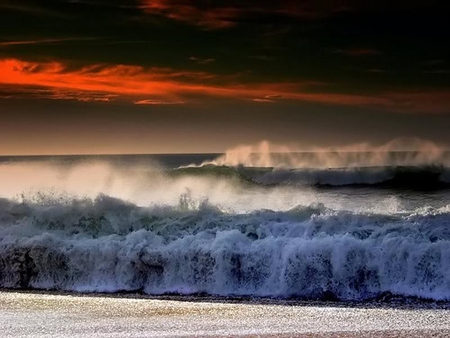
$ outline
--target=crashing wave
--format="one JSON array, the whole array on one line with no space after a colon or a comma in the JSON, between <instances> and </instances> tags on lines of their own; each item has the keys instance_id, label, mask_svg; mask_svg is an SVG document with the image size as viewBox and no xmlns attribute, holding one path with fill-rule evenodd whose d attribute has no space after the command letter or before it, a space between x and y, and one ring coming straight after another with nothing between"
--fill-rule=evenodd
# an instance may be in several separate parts
<instances>
[{"instance_id":1,"label":"crashing wave","mask_svg":"<svg viewBox=\"0 0 450 338\"><path fill-rule=\"evenodd\" d=\"M236 167L209 165L194 167L184 167L168 171L172 177L189 176L210 176L216 178L238 179L241 183L265 186L290 185L327 187L352 186L362 186L427 190L442 189L450 188L450 170L442 166L398 167L362 167L323 169L311 168L297 169L275 168L259 168L238 166Z\"/></svg>"},{"instance_id":2,"label":"crashing wave","mask_svg":"<svg viewBox=\"0 0 450 338\"><path fill-rule=\"evenodd\" d=\"M5 199L0 200L0 287L48 289L95 292L139 291L151 294L178 293L182 294L203 293L224 296L298 297L312 299L365 300L387 293L441 300L450 300L450 208L424 208L413 211L388 214L334 210L319 204L298 207L285 211L259 210L244 213L226 212L205 202L195 207L183 198L178 206L139 207L133 204L105 196L100 196L94 200L76 200L48 204L20 203Z\"/></svg>"}]
</instances>

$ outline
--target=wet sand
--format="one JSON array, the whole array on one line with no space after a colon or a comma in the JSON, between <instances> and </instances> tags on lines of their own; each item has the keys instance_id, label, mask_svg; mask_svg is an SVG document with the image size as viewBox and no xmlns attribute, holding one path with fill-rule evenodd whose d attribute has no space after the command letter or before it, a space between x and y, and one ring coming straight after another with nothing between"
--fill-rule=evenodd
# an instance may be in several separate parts
<instances>
[{"instance_id":1,"label":"wet sand","mask_svg":"<svg viewBox=\"0 0 450 338\"><path fill-rule=\"evenodd\" d=\"M420 306L416 305L400 306L369 304L356 305L308 302L246 301L203 299L192 297L175 297L157 298L125 296L109 296L1 291L0 296L0 327L1 337L7 338L18 337L77 337L81 338L96 337L281 337L362 337L450 337L450 311L443 306L429 305Z\"/></svg>"}]
</instances>

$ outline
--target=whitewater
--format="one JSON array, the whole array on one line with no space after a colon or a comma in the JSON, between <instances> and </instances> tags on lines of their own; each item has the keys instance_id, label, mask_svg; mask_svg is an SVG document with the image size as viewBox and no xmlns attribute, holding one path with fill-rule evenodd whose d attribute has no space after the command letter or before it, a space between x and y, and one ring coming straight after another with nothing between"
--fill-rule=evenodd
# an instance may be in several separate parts
<instances>
[{"instance_id":1,"label":"whitewater","mask_svg":"<svg viewBox=\"0 0 450 338\"><path fill-rule=\"evenodd\" d=\"M0 160L0 288L93 292L140 292L151 295L172 294L198 294L229 297L236 296L354 301L400 297L450 301L450 202L448 153L426 151L402 152L359 151L294 153L265 151L259 148L223 154L179 155L32 157L5 157Z\"/></svg>"}]
</instances>

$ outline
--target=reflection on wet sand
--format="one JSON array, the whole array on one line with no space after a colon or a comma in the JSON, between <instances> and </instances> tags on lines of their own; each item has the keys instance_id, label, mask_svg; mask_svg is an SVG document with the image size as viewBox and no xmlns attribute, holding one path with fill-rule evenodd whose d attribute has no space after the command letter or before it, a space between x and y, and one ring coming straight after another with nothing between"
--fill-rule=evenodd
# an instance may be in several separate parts
<instances>
[{"instance_id":1,"label":"reflection on wet sand","mask_svg":"<svg viewBox=\"0 0 450 338\"><path fill-rule=\"evenodd\" d=\"M413 336L444 337L450 335L450 313L445 305L430 304L414 305L355 304L351 306L341 303L328 303L276 301L262 300L258 301L246 300L241 301L209 298L182 297L154 298L129 295L108 297L110 296L20 292L5 291L0 293L0 330L4 338L21 337L214 337L358 337L404 337Z\"/></svg>"}]
</instances>

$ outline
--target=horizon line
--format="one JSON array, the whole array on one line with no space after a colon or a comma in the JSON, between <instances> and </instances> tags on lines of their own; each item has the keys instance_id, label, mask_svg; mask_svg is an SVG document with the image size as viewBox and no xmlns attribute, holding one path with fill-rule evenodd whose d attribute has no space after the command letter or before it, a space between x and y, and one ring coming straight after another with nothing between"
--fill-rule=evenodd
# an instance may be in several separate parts
<instances>
[{"instance_id":1,"label":"horizon line","mask_svg":"<svg viewBox=\"0 0 450 338\"><path fill-rule=\"evenodd\" d=\"M60 153L56 154L0 154L0 158L11 157L69 157L92 156L92 157L99 156L144 156L167 155L223 155L227 153L227 151L222 152L192 152L178 153L174 152L164 153L95 153L91 154L87 153L65 154ZM368 150L353 150L355 151L348 150L344 151L334 150L321 150L317 151L309 150L296 150L298 151L281 152L273 151L268 154L301 154L324 153L391 153L426 152L423 150L390 150L386 151ZM256 151L249 154L262 154L266 152L260 152ZM448 149L442 149L442 152L450 152L450 148Z\"/></svg>"}]
</instances>

